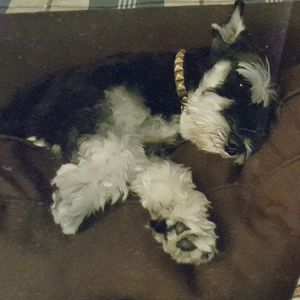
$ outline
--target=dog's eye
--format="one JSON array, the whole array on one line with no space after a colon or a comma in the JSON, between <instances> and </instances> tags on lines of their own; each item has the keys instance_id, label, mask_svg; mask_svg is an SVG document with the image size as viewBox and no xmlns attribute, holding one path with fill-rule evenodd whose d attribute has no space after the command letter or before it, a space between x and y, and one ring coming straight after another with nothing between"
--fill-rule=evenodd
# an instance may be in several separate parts
<instances>
[{"instance_id":1,"label":"dog's eye","mask_svg":"<svg viewBox=\"0 0 300 300\"><path fill-rule=\"evenodd\" d=\"M236 155L238 153L238 149L240 147L234 142L229 142L228 145L225 146L225 150L228 154L232 155Z\"/></svg>"},{"instance_id":2,"label":"dog's eye","mask_svg":"<svg viewBox=\"0 0 300 300\"><path fill-rule=\"evenodd\" d=\"M239 140L235 138L230 138L228 142L225 146L224 149L229 155L233 156L243 152L244 151L244 147L242 141Z\"/></svg>"}]
</instances>

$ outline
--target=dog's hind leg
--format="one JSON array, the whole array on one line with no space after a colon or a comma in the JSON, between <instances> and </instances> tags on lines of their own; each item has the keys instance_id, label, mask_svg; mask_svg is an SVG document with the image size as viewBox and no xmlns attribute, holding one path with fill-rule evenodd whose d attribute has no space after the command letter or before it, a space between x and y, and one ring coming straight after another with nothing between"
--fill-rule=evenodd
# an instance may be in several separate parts
<instances>
[{"instance_id":1,"label":"dog's hind leg","mask_svg":"<svg viewBox=\"0 0 300 300\"><path fill-rule=\"evenodd\" d=\"M53 180L56 190L53 195L54 203L52 207L52 212L55 222L61 225L62 231L66 234L75 234L83 220L91 214L101 209L103 210L107 203L113 204L119 199L126 199L129 190L128 183L135 175L136 169L140 162L146 159L143 148L139 141L134 138L129 136L119 137L110 132L106 138L97 136L92 136L80 144L79 152L79 161L77 164L69 163L61 166Z\"/></svg>"},{"instance_id":2,"label":"dog's hind leg","mask_svg":"<svg viewBox=\"0 0 300 300\"><path fill-rule=\"evenodd\" d=\"M208 209L209 203L205 195L200 192L195 190L190 170L173 162L157 159L151 162L144 171L138 174L136 179L132 184L132 190L140 196L142 206L148 210L151 217L150 226L153 230L154 236L157 241L162 244L165 251L171 255L171 257L179 263L184 263L199 264L210 260L216 252L216 243L215 224L208 220Z\"/></svg>"}]
</instances>

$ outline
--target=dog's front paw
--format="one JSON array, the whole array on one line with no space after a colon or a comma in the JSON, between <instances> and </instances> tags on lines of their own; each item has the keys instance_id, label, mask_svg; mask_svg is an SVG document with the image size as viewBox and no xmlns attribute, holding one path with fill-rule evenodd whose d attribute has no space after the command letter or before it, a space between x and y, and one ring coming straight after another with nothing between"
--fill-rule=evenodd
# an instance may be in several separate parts
<instances>
[{"instance_id":1,"label":"dog's front paw","mask_svg":"<svg viewBox=\"0 0 300 300\"><path fill-rule=\"evenodd\" d=\"M182 220L172 220L168 219L158 220L150 220L150 226L154 232L154 236L157 241L161 243L165 251L171 255L171 257L179 263L194 264L198 265L199 264L204 263L212 259L216 253L216 239L217 237L214 231L215 227L214 223L210 222L205 218L201 220L201 218L195 222L187 221L188 225Z\"/></svg>"},{"instance_id":2,"label":"dog's front paw","mask_svg":"<svg viewBox=\"0 0 300 300\"><path fill-rule=\"evenodd\" d=\"M98 164L91 159L82 161L78 166L70 163L61 166L52 182L55 186L55 190L53 194L53 199L54 203L51 209L55 222L61 226L64 234L75 234L84 219L99 210L104 210L106 203L114 204L119 199L126 199L128 192L128 188L126 182L126 173L118 172L120 173L111 172L110 175L108 166L104 171Z\"/></svg>"}]
</instances>

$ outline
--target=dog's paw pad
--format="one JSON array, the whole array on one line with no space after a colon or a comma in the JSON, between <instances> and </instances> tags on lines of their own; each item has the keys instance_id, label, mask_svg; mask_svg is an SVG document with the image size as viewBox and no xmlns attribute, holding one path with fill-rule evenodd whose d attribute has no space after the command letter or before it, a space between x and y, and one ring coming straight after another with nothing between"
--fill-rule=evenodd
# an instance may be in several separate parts
<instances>
[{"instance_id":1,"label":"dog's paw pad","mask_svg":"<svg viewBox=\"0 0 300 300\"><path fill-rule=\"evenodd\" d=\"M216 236L214 232L215 225L206 219L197 227L193 226L193 230L183 222L180 221L174 222L164 219L158 220L150 220L150 226L154 232L155 239L162 244L165 251L171 255L173 259L180 263L197 264L206 262L212 259L216 252Z\"/></svg>"},{"instance_id":2,"label":"dog's paw pad","mask_svg":"<svg viewBox=\"0 0 300 300\"><path fill-rule=\"evenodd\" d=\"M197 248L196 245L195 245L187 238L183 238L183 239L177 242L176 244L177 248L178 248L184 251L192 251L196 249Z\"/></svg>"},{"instance_id":3,"label":"dog's paw pad","mask_svg":"<svg viewBox=\"0 0 300 300\"><path fill-rule=\"evenodd\" d=\"M177 235L179 235L185 231L191 229L185 225L185 224L181 222L177 222L174 227L175 230Z\"/></svg>"}]
</instances>

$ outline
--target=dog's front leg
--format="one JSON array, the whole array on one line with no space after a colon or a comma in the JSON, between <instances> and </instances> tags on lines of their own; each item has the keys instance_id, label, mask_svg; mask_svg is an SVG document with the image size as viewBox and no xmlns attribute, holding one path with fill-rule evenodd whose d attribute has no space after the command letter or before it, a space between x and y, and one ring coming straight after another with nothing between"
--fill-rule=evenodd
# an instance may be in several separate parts
<instances>
[{"instance_id":1,"label":"dog's front leg","mask_svg":"<svg viewBox=\"0 0 300 300\"><path fill-rule=\"evenodd\" d=\"M75 234L83 220L91 214L104 208L107 203L113 204L121 198L126 200L129 189L127 184L134 177L139 165L143 160L147 160L141 143L133 137L129 136L119 137L112 133L108 133L107 137L93 136L81 143L79 151L79 162L65 164L61 166L53 180L53 184L56 188L53 197L54 203L52 207L52 212L55 222L61 225L62 231L66 234Z\"/></svg>"},{"instance_id":2,"label":"dog's front leg","mask_svg":"<svg viewBox=\"0 0 300 300\"><path fill-rule=\"evenodd\" d=\"M191 171L190 170L171 161L157 160L149 164L147 168L139 174L132 184L133 191L138 194L141 200L141 204L149 211L151 217L150 226L153 230L154 236L157 241L162 244L165 251L170 254L173 259L180 263L200 264L209 260L213 257L216 252L216 243L215 224L208 220L208 213L207 209L209 203L205 195L200 192L195 190L195 186L192 181Z\"/></svg>"}]
</instances>

